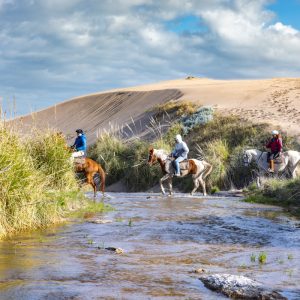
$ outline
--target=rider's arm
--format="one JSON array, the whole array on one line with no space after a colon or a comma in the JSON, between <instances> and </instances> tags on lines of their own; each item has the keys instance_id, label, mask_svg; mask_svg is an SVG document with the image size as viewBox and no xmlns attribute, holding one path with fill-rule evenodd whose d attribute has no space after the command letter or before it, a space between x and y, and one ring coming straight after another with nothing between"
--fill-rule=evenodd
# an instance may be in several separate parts
<instances>
[{"instance_id":1,"label":"rider's arm","mask_svg":"<svg viewBox=\"0 0 300 300\"><path fill-rule=\"evenodd\" d=\"M282 145L282 140L280 137L278 140L278 151L281 152L282 152L283 144Z\"/></svg>"},{"instance_id":2,"label":"rider's arm","mask_svg":"<svg viewBox=\"0 0 300 300\"><path fill-rule=\"evenodd\" d=\"M183 146L182 144L184 152L187 154L189 153L189 149L186 144L187 143L183 143Z\"/></svg>"}]
</instances>

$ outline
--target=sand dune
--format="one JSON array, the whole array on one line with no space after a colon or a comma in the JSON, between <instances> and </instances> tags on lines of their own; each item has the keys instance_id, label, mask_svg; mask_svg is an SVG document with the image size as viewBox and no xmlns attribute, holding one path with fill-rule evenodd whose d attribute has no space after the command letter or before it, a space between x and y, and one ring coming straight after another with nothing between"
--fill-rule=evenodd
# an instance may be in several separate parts
<instances>
[{"instance_id":1,"label":"sand dune","mask_svg":"<svg viewBox=\"0 0 300 300\"><path fill-rule=\"evenodd\" d=\"M268 122L280 127L285 131L296 135L300 134L300 79L239 80L216 80L201 78L192 78L160 82L154 84L115 90L78 97L30 115L19 118L15 120L24 130L33 124L39 127L54 127L66 134L74 135L74 130L79 127L86 130L90 143L94 142L98 132L104 129L108 130L112 126L121 126L134 120L139 126L141 130L149 116L147 110L157 104L172 100L189 100L204 105L211 105L221 112L227 114L236 114L256 122Z\"/></svg>"}]
</instances>

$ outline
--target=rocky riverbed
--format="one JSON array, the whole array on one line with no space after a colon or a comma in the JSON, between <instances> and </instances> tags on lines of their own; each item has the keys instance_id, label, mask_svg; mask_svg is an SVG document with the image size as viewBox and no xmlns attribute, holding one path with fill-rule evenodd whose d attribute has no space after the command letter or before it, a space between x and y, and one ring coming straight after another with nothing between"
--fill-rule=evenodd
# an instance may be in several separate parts
<instances>
[{"instance_id":1,"label":"rocky riverbed","mask_svg":"<svg viewBox=\"0 0 300 300\"><path fill-rule=\"evenodd\" d=\"M142 193L131 194L121 193L110 193L105 200L116 209L112 212L94 215L87 219L75 220L64 225L37 232L27 233L0 242L0 299L152 299L228 299L225 295L209 288L198 278L215 274L226 274L244 276L261 284L265 289L278 292L287 299L300 299L300 234L299 221L292 219L276 207L245 203L237 197L192 197L182 194L177 194L172 197L163 197L158 194ZM200 269L206 270L202 274L193 271Z\"/></svg>"}]
</instances>

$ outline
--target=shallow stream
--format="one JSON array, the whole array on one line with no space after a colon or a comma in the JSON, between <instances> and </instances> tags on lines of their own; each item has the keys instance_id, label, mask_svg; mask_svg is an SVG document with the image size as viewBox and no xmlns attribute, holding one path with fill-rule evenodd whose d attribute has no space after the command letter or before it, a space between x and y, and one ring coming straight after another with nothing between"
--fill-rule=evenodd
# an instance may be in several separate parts
<instances>
[{"instance_id":1,"label":"shallow stream","mask_svg":"<svg viewBox=\"0 0 300 300\"><path fill-rule=\"evenodd\" d=\"M169 198L154 194L137 193L133 194L117 193L109 193L107 201L115 210L105 214L100 214L84 220L75 220L67 224L42 231L24 234L0 242L0 299L26 299L30 300L41 299L203 299L228 299L204 287L194 270L202 268L209 273L226 273L244 275L256 280L270 288L279 290L289 299L300 299L300 233L299 222L288 217L277 207L245 203L236 198L191 197L181 194ZM104 248L115 247L124 249L124 254L117 254ZM266 263L259 263L259 255L262 251L266 254ZM101 224L90 223L95 219L105 220L109 223Z\"/></svg>"}]
</instances>

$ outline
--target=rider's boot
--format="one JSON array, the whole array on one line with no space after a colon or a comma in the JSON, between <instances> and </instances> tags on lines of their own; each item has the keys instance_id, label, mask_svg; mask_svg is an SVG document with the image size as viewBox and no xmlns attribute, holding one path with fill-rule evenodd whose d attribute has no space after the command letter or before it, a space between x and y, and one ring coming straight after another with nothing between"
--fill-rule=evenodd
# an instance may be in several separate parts
<instances>
[{"instance_id":1,"label":"rider's boot","mask_svg":"<svg viewBox=\"0 0 300 300\"><path fill-rule=\"evenodd\" d=\"M270 166L268 171L271 173L274 173L274 160L270 160Z\"/></svg>"}]
</instances>

